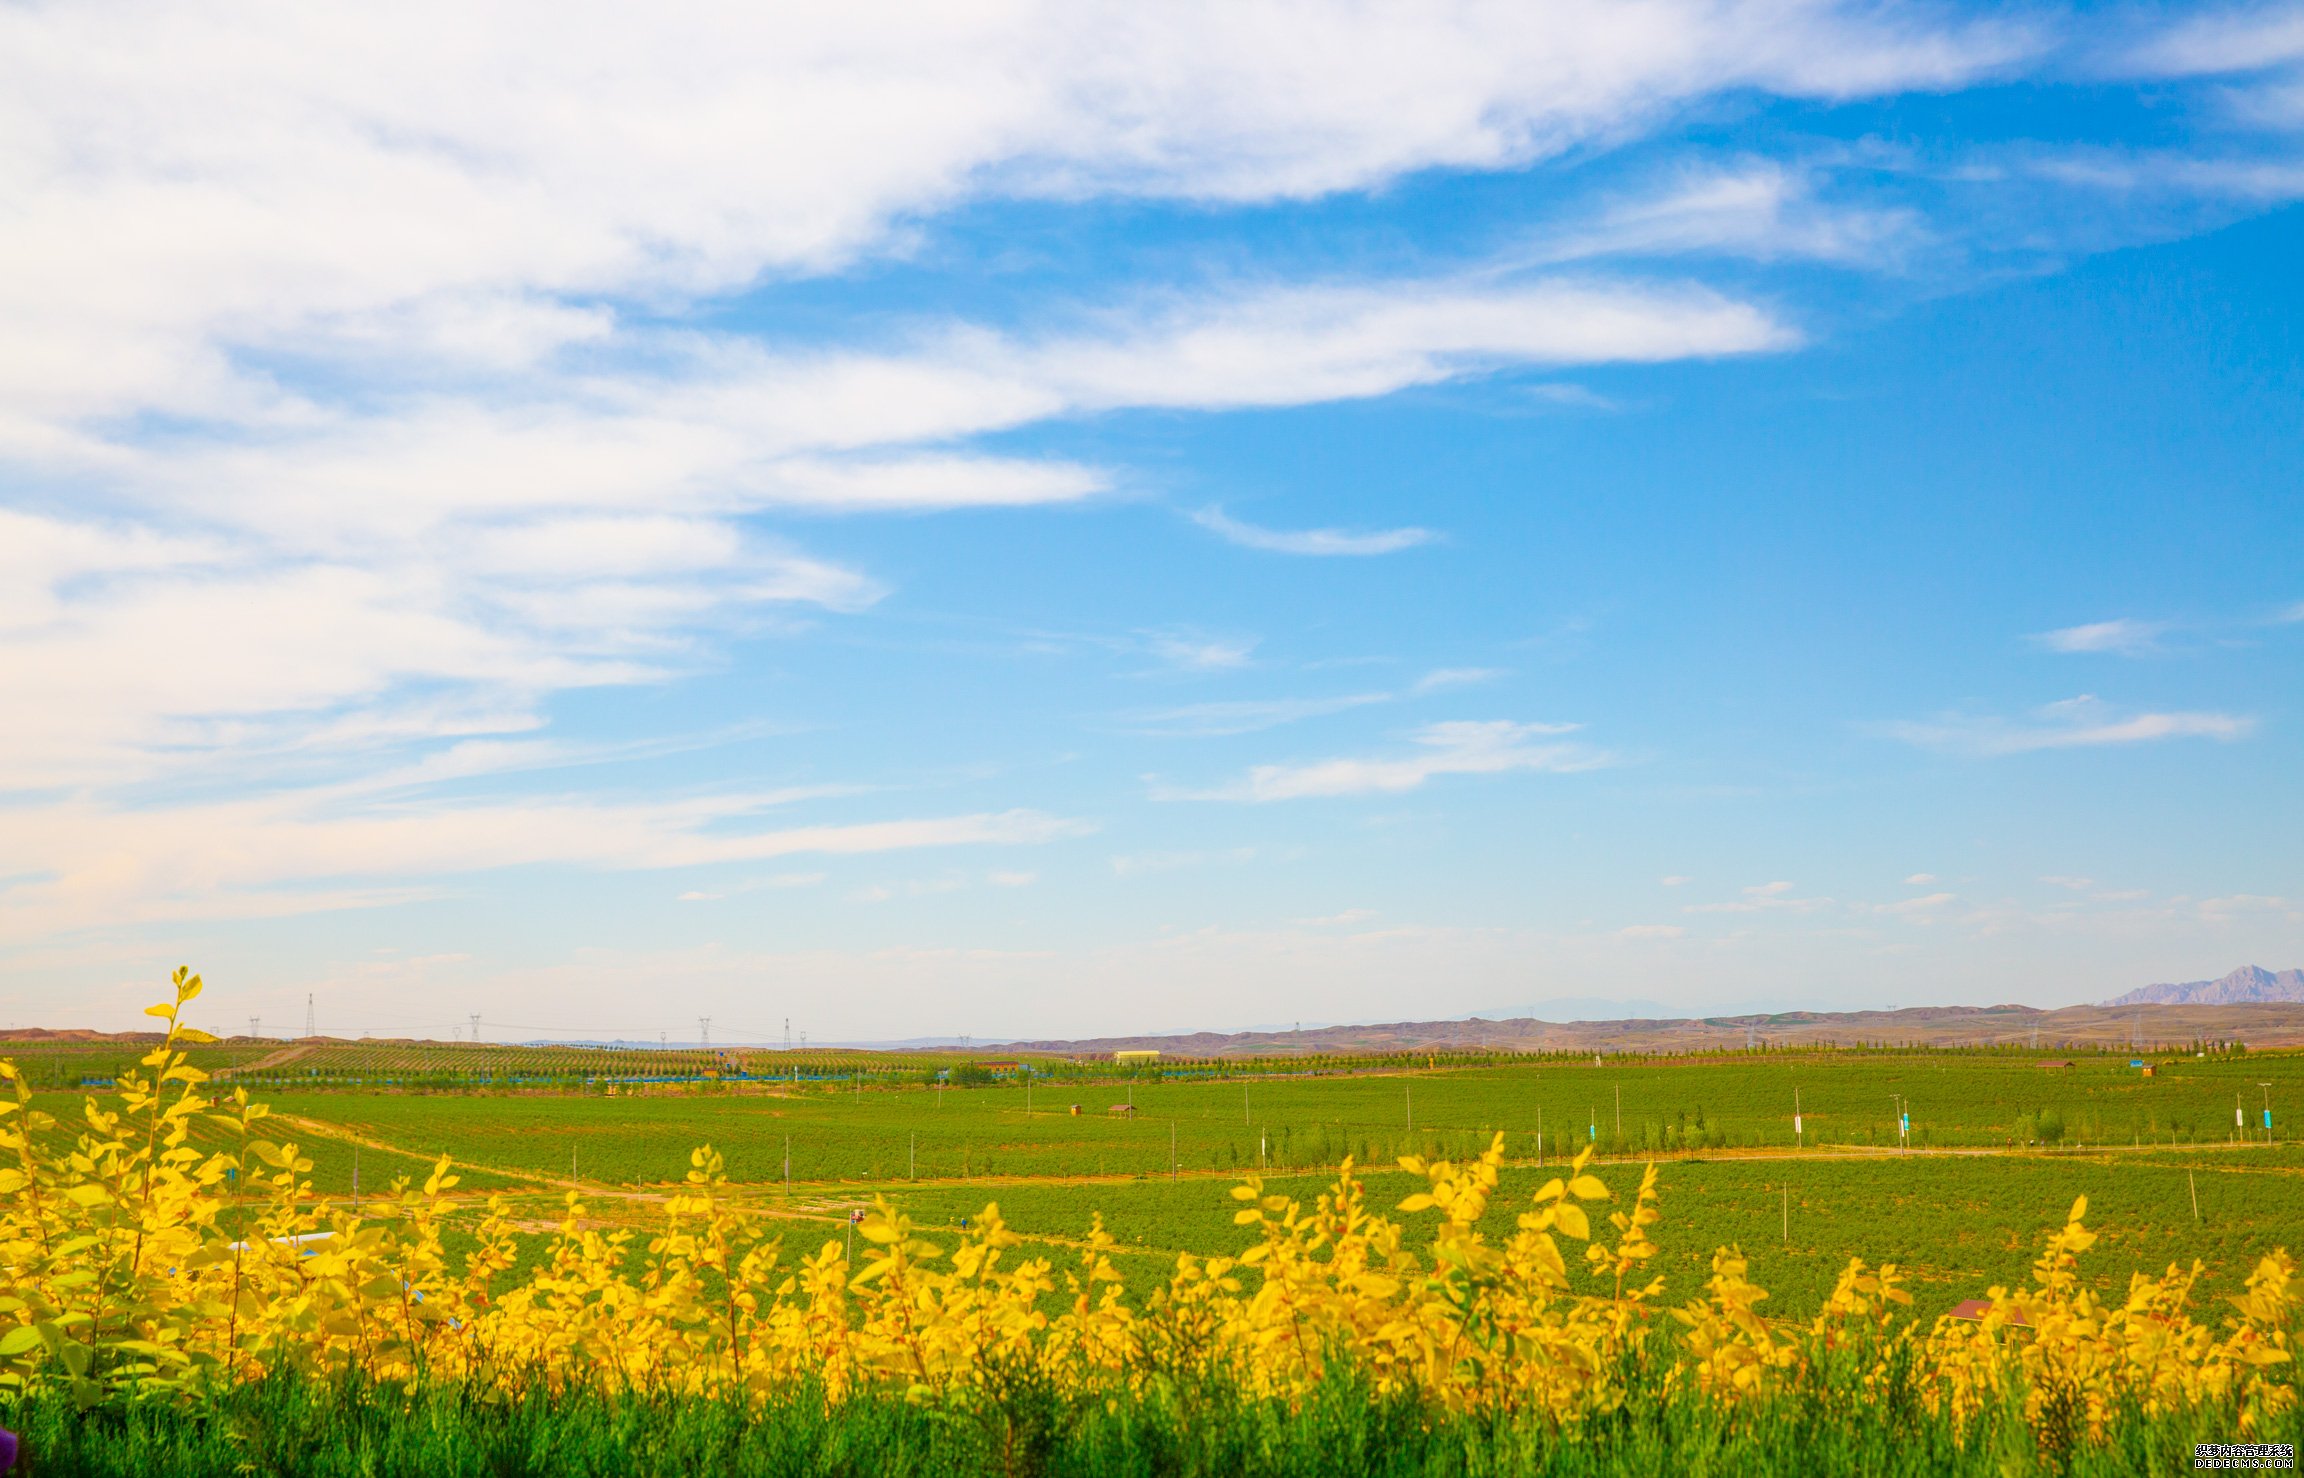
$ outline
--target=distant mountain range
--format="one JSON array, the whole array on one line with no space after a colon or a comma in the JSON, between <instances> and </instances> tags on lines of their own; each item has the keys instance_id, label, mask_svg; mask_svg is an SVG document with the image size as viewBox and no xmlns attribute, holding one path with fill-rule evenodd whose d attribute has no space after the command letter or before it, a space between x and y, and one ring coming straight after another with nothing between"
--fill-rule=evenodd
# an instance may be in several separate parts
<instances>
[{"instance_id":1,"label":"distant mountain range","mask_svg":"<svg viewBox=\"0 0 2304 1478\"><path fill-rule=\"evenodd\" d=\"M2114 1007L2145 1004L2212 1005L2304 1002L2304 969L2292 969L2275 972L2251 965L2238 968L2217 980L2148 985L2103 1004Z\"/></svg>"}]
</instances>

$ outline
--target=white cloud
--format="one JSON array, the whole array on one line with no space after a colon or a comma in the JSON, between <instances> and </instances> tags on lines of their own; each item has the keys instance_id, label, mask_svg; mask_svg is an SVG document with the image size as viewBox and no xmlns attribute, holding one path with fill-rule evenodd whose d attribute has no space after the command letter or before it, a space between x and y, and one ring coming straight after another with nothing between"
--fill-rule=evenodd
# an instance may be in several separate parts
<instances>
[{"instance_id":1,"label":"white cloud","mask_svg":"<svg viewBox=\"0 0 2304 1478\"><path fill-rule=\"evenodd\" d=\"M1922 918L1956 901L1956 895L1948 892L1939 892L1892 903L1873 905L1872 912Z\"/></svg>"},{"instance_id":2,"label":"white cloud","mask_svg":"<svg viewBox=\"0 0 2304 1478\"><path fill-rule=\"evenodd\" d=\"M1683 926L1660 924L1642 924L1628 926L1617 931L1618 936L1627 939L1677 939L1685 936L1687 931Z\"/></svg>"},{"instance_id":3,"label":"white cloud","mask_svg":"<svg viewBox=\"0 0 2304 1478\"><path fill-rule=\"evenodd\" d=\"M1152 654L1172 666L1188 670L1215 671L1243 668L1249 665L1257 643L1255 639L1207 639L1177 634L1156 634L1147 638L1147 645Z\"/></svg>"},{"instance_id":4,"label":"white cloud","mask_svg":"<svg viewBox=\"0 0 2304 1478\"><path fill-rule=\"evenodd\" d=\"M1413 685L1412 691L1417 694L1445 691L1486 683L1508 675L1504 670L1488 668L1442 668L1428 672Z\"/></svg>"},{"instance_id":5,"label":"white cloud","mask_svg":"<svg viewBox=\"0 0 2304 1478\"><path fill-rule=\"evenodd\" d=\"M0 171L12 222L0 239L0 467L11 490L0 513L0 788L47 793L6 814L6 924L304 908L385 897L412 878L535 861L639 867L1014 837L1027 813L746 833L687 805L406 801L398 811L279 787L383 769L418 785L444 743L540 732L558 694L707 671L728 639L868 609L886 593L871 573L759 535L753 515L1026 507L1097 497L1125 480L1111 468L984 452L972 438L1133 407L1223 411L1373 396L1519 367L1648 362L1783 350L1800 336L1773 311L1693 284L1485 270L1424 280L1272 282L1113 297L1000 331L944 320L869 328L870 340L797 343L725 326L732 295L910 247L922 222L972 199L1117 195L1253 202L1374 188L1427 168L1500 169L1627 137L1692 101L1728 91L1829 98L1960 84L2038 50L2023 27L1826 4L1658 0L1650 7L1338 9L1311 25L1289 4L778 8L453 7L431 0L351 12L232 0L219 8L102 0L0 11ZM1527 730L1487 743L1426 738L1427 755L1366 770L1378 789L1454 768L1543 768ZM1211 672L1247 666L1254 643L1171 634L1150 643L1172 665ZM127 786L190 777L258 799L132 810ZM1403 533L1266 533L1326 553ZM235 839L216 859L197 855L195 824ZM531 856L520 832L566 850Z\"/></svg>"},{"instance_id":6,"label":"white cloud","mask_svg":"<svg viewBox=\"0 0 2304 1478\"><path fill-rule=\"evenodd\" d=\"M1597 257L1694 254L1732 255L1762 260L1805 259L1852 266L1890 266L1924 234L1917 215L1909 210L1826 205L1817 198L1815 173L1775 161L1746 160L1729 167L1686 168L1650 194L1617 200L1588 222L1570 227L1538 245L1531 254L1542 261L1557 262Z\"/></svg>"},{"instance_id":7,"label":"white cloud","mask_svg":"<svg viewBox=\"0 0 2304 1478\"><path fill-rule=\"evenodd\" d=\"M1220 508L1211 507L1192 514L1193 521L1235 544L1264 551L1311 556L1373 556L1401 551L1430 542L1436 537L1429 530L1413 527L1363 533L1334 529L1284 531L1255 526L1227 517Z\"/></svg>"},{"instance_id":8,"label":"white cloud","mask_svg":"<svg viewBox=\"0 0 2304 1478\"><path fill-rule=\"evenodd\" d=\"M1658 879L1660 885L1668 888L1683 886L1693 880L1689 877L1682 875L1666 875Z\"/></svg>"},{"instance_id":9,"label":"white cloud","mask_svg":"<svg viewBox=\"0 0 2304 1478\"><path fill-rule=\"evenodd\" d=\"M1329 11L1315 23L1280 2L1159 8L1025 4L918 10L869 3L815 12L698 5L638 23L614 7L508 6L484 13L426 2L354 14L249 3L189 10L118 1L7 13L0 35L0 103L16 222L0 264L0 319L12 320L8 386L57 406L151 398L204 406L279 398L224 362L232 346L306 346L319 335L389 366L417 356L499 364L608 331L603 297L678 298L736 288L765 272L823 271L890 242L896 224L978 194L1129 194L1248 201L1368 188L1424 168L1506 168L1631 130L1709 92L1750 89L1828 98L1964 82L2037 48L2020 29L1824 5L1663 3L1635 12L1588 3L1535 16L1512 7Z\"/></svg>"},{"instance_id":10,"label":"white cloud","mask_svg":"<svg viewBox=\"0 0 2304 1478\"><path fill-rule=\"evenodd\" d=\"M1214 701L1131 714L1125 722L1132 732L1167 737L1221 737L1257 732L1299 721L1393 700L1389 693L1360 693L1324 698Z\"/></svg>"},{"instance_id":11,"label":"white cloud","mask_svg":"<svg viewBox=\"0 0 2304 1478\"><path fill-rule=\"evenodd\" d=\"M1795 886L1791 881L1779 880L1743 888L1738 899L1684 906L1682 911L1694 914L1736 914L1778 912L1807 913L1829 905L1832 900L1824 898L1806 898L1794 896Z\"/></svg>"},{"instance_id":12,"label":"white cloud","mask_svg":"<svg viewBox=\"0 0 2304 1478\"><path fill-rule=\"evenodd\" d=\"M822 884L827 875L821 872L777 874L765 877L746 879L722 886L716 890L693 890L680 893L676 899L685 902L717 901L744 893L766 890L780 890L811 887Z\"/></svg>"},{"instance_id":13,"label":"white cloud","mask_svg":"<svg viewBox=\"0 0 2304 1478\"><path fill-rule=\"evenodd\" d=\"M1165 737L1216 737L1258 732L1290 723L1359 708L1396 702L1406 698L1478 685L1505 674L1495 669L1436 669L1401 692L1374 691L1314 698L1219 700L1130 714L1123 720L1129 731ZM1223 665L1202 662L1184 665Z\"/></svg>"},{"instance_id":14,"label":"white cloud","mask_svg":"<svg viewBox=\"0 0 2304 1478\"><path fill-rule=\"evenodd\" d=\"M2198 914L2204 921L2214 924L2225 924L2246 916L2262 916L2278 919L2291 924L2304 924L2304 902L2275 895L2238 894L2204 899L2197 905Z\"/></svg>"},{"instance_id":15,"label":"white cloud","mask_svg":"<svg viewBox=\"0 0 2304 1478\"><path fill-rule=\"evenodd\" d=\"M1585 746L1553 741L1579 726L1570 724L1457 721L1429 725L1412 736L1421 748L1402 756L1376 759L1342 758L1297 764L1257 766L1239 783L1212 791L1169 795L1164 797L1262 802L1319 797L1399 793L1417 789L1435 776L1539 771L1572 772L1606 765L1609 757Z\"/></svg>"},{"instance_id":16,"label":"white cloud","mask_svg":"<svg viewBox=\"0 0 2304 1478\"><path fill-rule=\"evenodd\" d=\"M1038 874L1030 871L1008 871L1004 870L987 873L985 880L989 886L1004 888L1019 888L1031 886L1038 881Z\"/></svg>"},{"instance_id":17,"label":"white cloud","mask_svg":"<svg viewBox=\"0 0 2304 1478\"><path fill-rule=\"evenodd\" d=\"M2221 154L2076 146L2048 152L2032 151L2013 160L2014 170L2058 184L2122 197L2133 213L2127 229L2144 237L2168 233L2167 216L2155 216L2148 207L2204 201L2259 205L2278 205L2304 196L2304 164L2285 157L2242 153ZM2268 115L2296 109L2288 89L2266 87L2253 90L2250 109L2266 115L2257 121L2284 124L2287 120Z\"/></svg>"},{"instance_id":18,"label":"white cloud","mask_svg":"<svg viewBox=\"0 0 2304 1478\"><path fill-rule=\"evenodd\" d=\"M2266 4L2223 7L2194 13L2152 36L2129 53L2128 64L2138 71L2161 76L2194 76L2258 71L2304 60L2304 15L2291 6Z\"/></svg>"},{"instance_id":19,"label":"white cloud","mask_svg":"<svg viewBox=\"0 0 2304 1478\"><path fill-rule=\"evenodd\" d=\"M2041 882L2072 891L2086 891L2094 887L2094 879L2084 877L2057 875L2048 875L2041 878Z\"/></svg>"},{"instance_id":20,"label":"white cloud","mask_svg":"<svg viewBox=\"0 0 2304 1478\"><path fill-rule=\"evenodd\" d=\"M2168 623L2123 618L2038 633L2029 639L2037 645L2058 653L2109 653L2127 656L2145 655L2157 650L2159 639L2168 629Z\"/></svg>"},{"instance_id":21,"label":"white cloud","mask_svg":"<svg viewBox=\"0 0 2304 1478\"><path fill-rule=\"evenodd\" d=\"M1254 846L1217 850L1160 851L1114 856L1110 862L1115 874L1121 878L1214 865L1242 865L1255 859L1260 854Z\"/></svg>"},{"instance_id":22,"label":"white cloud","mask_svg":"<svg viewBox=\"0 0 2304 1478\"><path fill-rule=\"evenodd\" d=\"M936 847L1034 845L1089 832L1083 823L1029 810L761 829L743 824L779 798L739 795L622 804L550 799L447 804L340 807L317 793L126 811L85 801L18 807L0 837L0 936L15 939L66 929L190 918L256 917L392 903L446 878L515 865L657 870L810 855L856 855Z\"/></svg>"},{"instance_id":23,"label":"white cloud","mask_svg":"<svg viewBox=\"0 0 2304 1478\"><path fill-rule=\"evenodd\" d=\"M1933 884L1939 880L1932 874L1922 872L1909 875L1904 881L1909 886L1925 886Z\"/></svg>"},{"instance_id":24,"label":"white cloud","mask_svg":"<svg viewBox=\"0 0 2304 1478\"><path fill-rule=\"evenodd\" d=\"M789 505L841 512L931 510L1030 506L1075 501L1107 490L1111 480L1100 470L1067 463L949 454L849 458L844 460L798 459L777 464L752 485L758 504Z\"/></svg>"},{"instance_id":25,"label":"white cloud","mask_svg":"<svg viewBox=\"0 0 2304 1478\"><path fill-rule=\"evenodd\" d=\"M1894 722L1871 726L1881 735L1926 748L1983 757L2072 748L2098 747L2190 737L2231 742L2253 731L2254 720L2246 716L2199 711L2149 712L2120 715L2092 696L2085 695L2036 709L2028 721L2016 722L1993 716L1949 715L1929 722Z\"/></svg>"}]
</instances>

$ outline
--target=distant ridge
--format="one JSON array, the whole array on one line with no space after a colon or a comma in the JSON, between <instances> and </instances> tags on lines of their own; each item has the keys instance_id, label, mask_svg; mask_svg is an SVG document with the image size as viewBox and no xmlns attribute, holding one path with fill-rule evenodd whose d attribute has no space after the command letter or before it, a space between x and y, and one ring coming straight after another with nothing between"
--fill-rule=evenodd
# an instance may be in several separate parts
<instances>
[{"instance_id":1,"label":"distant ridge","mask_svg":"<svg viewBox=\"0 0 2304 1478\"><path fill-rule=\"evenodd\" d=\"M1079 1040L1011 1041L997 1050L1097 1056L1119 1050L1158 1050L1174 1056L1243 1058L1324 1054L1439 1053L1458 1051L1557 1052L1728 1052L1755 1046L1782 1048L1883 1043L1908 1046L2129 1047L2164 1050L2189 1047L2195 1041L2242 1041L2253 1047L2304 1047L2304 999L2215 1003L2081 1006L2047 1010L2017 1005L1910 1007L1896 1010L1762 1013L1707 1017L1550 1021L1527 1017L1348 1025L1296 1031L1146 1035Z\"/></svg>"},{"instance_id":2,"label":"distant ridge","mask_svg":"<svg viewBox=\"0 0 2304 1478\"><path fill-rule=\"evenodd\" d=\"M2105 1003L2112 1007L2153 1004L2182 1005L2230 1005L2304 1001L2304 969L2292 969L2275 972L2247 964L2216 980L2145 986Z\"/></svg>"}]
</instances>

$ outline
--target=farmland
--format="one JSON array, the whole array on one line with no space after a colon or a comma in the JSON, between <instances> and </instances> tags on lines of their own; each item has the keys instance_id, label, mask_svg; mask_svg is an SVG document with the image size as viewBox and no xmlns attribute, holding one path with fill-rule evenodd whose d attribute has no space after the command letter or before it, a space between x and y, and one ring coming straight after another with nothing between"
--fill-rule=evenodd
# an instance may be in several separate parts
<instances>
[{"instance_id":1,"label":"farmland","mask_svg":"<svg viewBox=\"0 0 2304 1478\"><path fill-rule=\"evenodd\" d=\"M1066 1079L1052 1062L1033 1081L933 1088L934 1060L883 1062L877 1078L657 1083L616 1088L290 1089L265 1096L316 1160L320 1189L343 1194L351 1144L406 1168L447 1152L481 1185L531 1188L541 1218L564 1187L585 1188L599 1218L635 1216L686 1172L692 1147L709 1142L766 1211L832 1226L882 1193L930 1227L951 1227L995 1199L1013 1226L1060 1257L1099 1211L1122 1244L1118 1265L1134 1288L1163 1279L1178 1252L1221 1253L1239 1245L1224 1186L1259 1168L1290 1194L1310 1199L1347 1154L1372 1173L1379 1196L1407 1194L1397 1156L1468 1159L1502 1131L1510 1160L1502 1194L1523 1200L1567 1151L1597 1146L1602 1179L1623 1194L1647 1159L1664 1162L1660 1266L1679 1288L1695 1287L1715 1246L1740 1243L1783 1316L1812 1310L1851 1255L1910 1267L1919 1308L1930 1313L2023 1273L2043 1233L2081 1193L2105 1209L2107 1230L2095 1272L2107 1287L2132 1270L2200 1257L2211 1269L2205 1291L2228 1292L2255 1258L2304 1227L2304 1146L2261 1141L2261 1102L2293 1103L2304 1086L2304 1057L2271 1053L2156 1058L2148 1078L2123 1055L2039 1060L1994 1053L1823 1052L1452 1065L1443 1058L1271 1075L1170 1070ZM1897 1148L1898 1106L1912 1112L1910 1152ZM2233 1103L2245 1094L2248 1139L2234 1142Z\"/></svg>"},{"instance_id":2,"label":"farmland","mask_svg":"<svg viewBox=\"0 0 2304 1478\"><path fill-rule=\"evenodd\" d=\"M221 1461L231 1446L171 1423L196 1410L236 1431L354 1424L353 1442L458 1447L441 1421L498 1444L654 1423L722 1454L686 1465L736 1471L730 1452L772 1429L780 1445L890 1440L909 1452L953 1441L955 1470L1018 1472L1017 1445L1107 1445L1141 1455L1229 1431L1201 1466L1236 1471L1242 1450L1290 1448L1289 1471L1322 1471L1330 1443L1368 1441L1373 1410L1396 1450L1468 1420L1548 1454L1563 1425L1588 1423L1595 1455L1622 1438L1622 1412L1666 1434L1656 1452L1747 1441L1768 1421L1788 1420L1850 1471L1880 1471L1883 1443L1908 1454L1898 1472L1972 1466L2011 1441L2057 1471L2076 1440L2091 1454L2297 1425L2287 1349L2297 1305L2286 1247L2304 1216L2299 1147L2216 1114L2228 1093L2288 1103L2299 1063L2273 1054L2023 1062L2006 1053L1845 1052L1303 1063L1275 1076L1219 1065L1042 1063L1038 1072L891 1062L846 1076L725 1069L551 1075L415 1063L325 1065L257 1111L244 1093L205 1099L198 1072L163 1046L144 1065L182 1085L175 1100L130 1073L109 1102L11 1074L6 1208L0 1410L98 1471L183 1469L175 1445ZM1983 1326L1936 1317L1986 1293ZM116 1400L133 1425L67 1415ZM902 1414L926 1403L945 1420L915 1431ZM1100 1437L1081 1421L1100 1409L1120 1422Z\"/></svg>"}]
</instances>

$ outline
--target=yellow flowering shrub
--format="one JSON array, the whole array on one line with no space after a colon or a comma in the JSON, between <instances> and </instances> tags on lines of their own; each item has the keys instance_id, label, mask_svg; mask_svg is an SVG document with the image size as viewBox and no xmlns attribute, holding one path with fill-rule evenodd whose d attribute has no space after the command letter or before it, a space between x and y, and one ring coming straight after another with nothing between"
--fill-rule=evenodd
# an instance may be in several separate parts
<instances>
[{"instance_id":1,"label":"yellow flowering shrub","mask_svg":"<svg viewBox=\"0 0 2304 1478\"><path fill-rule=\"evenodd\" d=\"M2050 1239L2028 1288L1995 1290L1981 1320L1912 1325L1898 1268L1851 1262L1813 1324L1769 1320L1740 1251L1720 1249L1702 1296L1658 1319L1656 1168L1598 1236L1588 1206L1613 1199L1582 1154L1500 1228L1491 1216L1504 1162L1503 1136L1470 1163L1400 1161L1424 1186L1388 1212L1373 1205L1350 1160L1310 1206L1249 1179L1232 1192L1246 1246L1235 1257L1180 1256L1171 1277L1138 1307L1123 1299L1100 1218L1071 1269L1016 1252L1021 1242L990 1205L945 1249L883 1200L862 1220L859 1260L837 1240L798 1255L731 1198L719 1154L702 1147L651 1234L599 1230L573 1191L537 1267L519 1274L515 1228L503 1198L490 1197L459 1267L442 1250L457 1181L445 1156L425 1180L347 1210L316 1198L296 1144L269 1136L264 1105L210 1093L180 1048L198 1037L180 1020L202 983L180 970L163 1041L118 1086L115 1108L88 1101L72 1134L33 1108L25 1080L0 1061L0 1318L0 1388L63 1387L88 1404L135 1391L193 1391L282 1369L394 1382L430 1380L725 1394L819 1383L835 1401L866 1390L934 1398L1028 1376L1074 1392L1116 1391L1174 1374L1216 1375L1249 1392L1289 1399L1347 1364L1377 1388L1455 1410L1511 1410L1569 1423L1622 1402L1631 1366L1660 1363L1668 1384L1735 1404L1793 1390L1834 1359L1910 1372L1923 1402L1961 1421L2011 1391L2040 1429L2097 1434L2125 1402L2152 1412L2208 1401L2233 1403L2250 1431L2294 1402L2295 1265L2283 1251L2262 1259L2222 1334L2191 1318L2187 1303L2200 1268L2134 1279L2124 1302L2101 1301L2078 1277L2086 1201Z\"/></svg>"}]
</instances>

